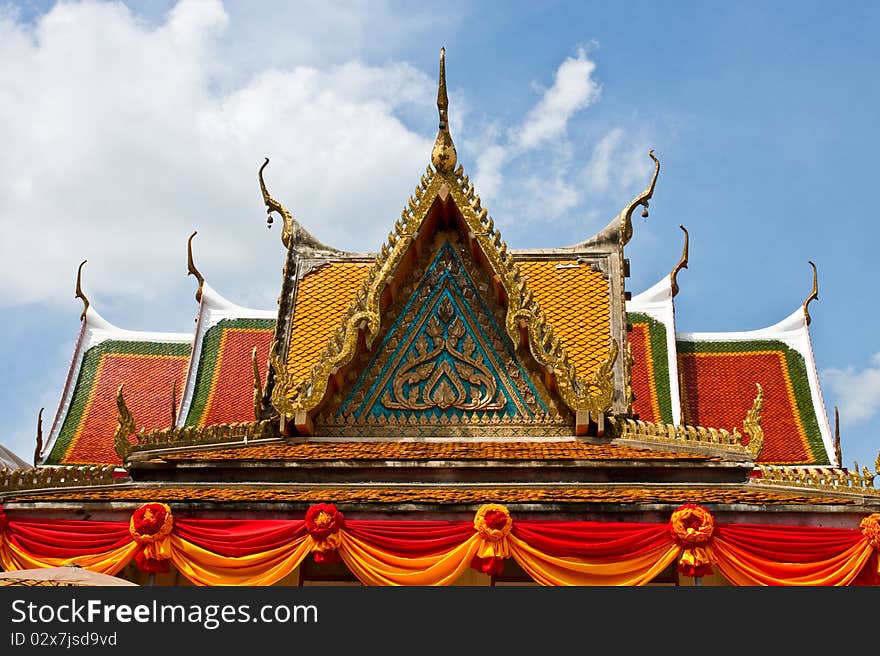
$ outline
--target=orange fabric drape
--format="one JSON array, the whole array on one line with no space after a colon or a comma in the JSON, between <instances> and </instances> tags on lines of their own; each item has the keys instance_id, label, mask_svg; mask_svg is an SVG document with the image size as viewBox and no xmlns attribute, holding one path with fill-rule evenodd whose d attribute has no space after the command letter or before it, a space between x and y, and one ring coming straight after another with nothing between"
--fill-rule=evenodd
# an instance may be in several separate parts
<instances>
[{"instance_id":1,"label":"orange fabric drape","mask_svg":"<svg viewBox=\"0 0 880 656\"><path fill-rule=\"evenodd\" d=\"M191 581L199 585L272 585L291 573L311 554L323 560L341 559L359 580L369 585L450 585L470 567L500 566L511 557L540 585L645 585L677 559L682 567L690 551L700 550L700 558L735 585L847 585L877 582L880 513L866 518L858 529L716 523L706 509L684 505L669 523L634 523L514 520L503 506L488 503L478 510L473 521L347 521L332 504L321 504L318 512L309 511L305 520L181 520L178 526L173 520L170 507L153 504L151 508L140 507L136 522L93 522L85 520L11 520L0 514L0 563L5 571L73 564L107 574L116 574L132 559L146 566L170 562Z\"/></svg>"}]
</instances>

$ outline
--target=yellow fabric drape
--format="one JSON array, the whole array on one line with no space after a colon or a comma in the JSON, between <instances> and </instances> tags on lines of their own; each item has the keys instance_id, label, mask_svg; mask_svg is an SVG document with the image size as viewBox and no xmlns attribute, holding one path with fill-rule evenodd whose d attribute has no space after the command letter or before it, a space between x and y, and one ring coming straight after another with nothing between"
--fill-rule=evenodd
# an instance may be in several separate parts
<instances>
[{"instance_id":1,"label":"yellow fabric drape","mask_svg":"<svg viewBox=\"0 0 880 656\"><path fill-rule=\"evenodd\" d=\"M85 568L105 574L114 575L125 567L139 548L135 541L109 551L72 558L35 557L22 550L10 540L3 540L0 544L0 564L5 571L61 566L73 563Z\"/></svg>"},{"instance_id":2,"label":"yellow fabric drape","mask_svg":"<svg viewBox=\"0 0 880 656\"><path fill-rule=\"evenodd\" d=\"M258 585L263 586L273 584L291 573L303 560L315 545L314 539L307 535L296 539L287 544L272 550L239 557L225 557L203 549L179 537L171 535L171 560L177 569L192 582L198 585Z\"/></svg>"},{"instance_id":3,"label":"yellow fabric drape","mask_svg":"<svg viewBox=\"0 0 880 656\"><path fill-rule=\"evenodd\" d=\"M760 585L811 586L844 586L850 584L859 574L874 552L873 547L864 538L842 553L826 560L806 563L788 563L771 561L750 553L716 536L709 549L713 564L733 585L748 586Z\"/></svg>"},{"instance_id":4,"label":"yellow fabric drape","mask_svg":"<svg viewBox=\"0 0 880 656\"><path fill-rule=\"evenodd\" d=\"M571 557L556 557L540 552L525 542L513 536L508 536L512 556L535 581L546 586L627 586L644 585L652 580L668 566L677 559L681 550L677 545L671 542L667 545L648 551L632 558L599 559L589 560Z\"/></svg>"},{"instance_id":5,"label":"yellow fabric drape","mask_svg":"<svg viewBox=\"0 0 880 656\"><path fill-rule=\"evenodd\" d=\"M338 550L342 559L352 572L366 585L394 585L439 586L452 584L470 565L471 560L484 541L476 533L460 545L446 552L423 557L402 557L382 551L348 534L344 531L340 531L340 546Z\"/></svg>"}]
</instances>

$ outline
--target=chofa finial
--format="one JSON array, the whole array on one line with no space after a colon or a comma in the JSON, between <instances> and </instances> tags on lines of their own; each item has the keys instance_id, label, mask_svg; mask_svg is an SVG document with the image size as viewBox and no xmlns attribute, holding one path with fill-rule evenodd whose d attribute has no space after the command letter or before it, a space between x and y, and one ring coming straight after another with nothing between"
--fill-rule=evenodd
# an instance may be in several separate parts
<instances>
[{"instance_id":1,"label":"chofa finial","mask_svg":"<svg viewBox=\"0 0 880 656\"><path fill-rule=\"evenodd\" d=\"M439 132L432 153L431 163L438 172L449 173L454 171L457 161L457 153L449 131L448 118L448 100L445 69L445 48L441 48L440 57L439 77L437 103L439 118Z\"/></svg>"},{"instance_id":2,"label":"chofa finial","mask_svg":"<svg viewBox=\"0 0 880 656\"><path fill-rule=\"evenodd\" d=\"M677 283L677 275L680 270L684 268L688 268L688 259L689 237L688 232L683 225L679 224L679 228L683 231L685 236L683 249L681 258L677 265L673 269L670 275L671 280L672 296L675 297L679 291L679 287Z\"/></svg>"},{"instance_id":3,"label":"chofa finial","mask_svg":"<svg viewBox=\"0 0 880 656\"><path fill-rule=\"evenodd\" d=\"M195 296L197 302L201 301L203 287L205 279L195 266L192 251L192 240L197 235L197 231L193 231L188 240L187 247L187 256L188 260L187 264L188 270L188 275L194 275L198 282L198 287Z\"/></svg>"},{"instance_id":4,"label":"chofa finial","mask_svg":"<svg viewBox=\"0 0 880 656\"><path fill-rule=\"evenodd\" d=\"M807 325L810 325L811 321L811 317L808 311L808 306L813 299L818 300L818 279L816 265L811 261L807 262L810 264L813 270L813 287L811 293L804 302L803 307Z\"/></svg>"},{"instance_id":5,"label":"chofa finial","mask_svg":"<svg viewBox=\"0 0 880 656\"><path fill-rule=\"evenodd\" d=\"M75 298L80 298L83 302L84 306L81 315L81 321L85 320L90 303L88 299L82 291L81 282L81 272L83 267L87 260L83 260L79 266L77 274Z\"/></svg>"},{"instance_id":6,"label":"chofa finial","mask_svg":"<svg viewBox=\"0 0 880 656\"><path fill-rule=\"evenodd\" d=\"M633 232L632 223L632 215L634 211L639 205L643 206L642 216L647 218L648 214L649 201L653 195L660 168L660 162L654 154L654 150L652 148L648 154L655 164L654 172L651 180L647 188L629 203L620 214L620 222L619 226L620 236L620 244L624 245L628 243L632 237Z\"/></svg>"},{"instance_id":7,"label":"chofa finial","mask_svg":"<svg viewBox=\"0 0 880 656\"><path fill-rule=\"evenodd\" d=\"M282 217L283 223L281 239L283 244L286 248L299 247L307 249L339 253L339 250L325 245L314 237L295 220L291 212L269 194L263 178L263 171L270 161L267 156L258 172L258 176L263 199L267 209L267 224L270 228L273 222L272 212L278 212Z\"/></svg>"}]
</instances>

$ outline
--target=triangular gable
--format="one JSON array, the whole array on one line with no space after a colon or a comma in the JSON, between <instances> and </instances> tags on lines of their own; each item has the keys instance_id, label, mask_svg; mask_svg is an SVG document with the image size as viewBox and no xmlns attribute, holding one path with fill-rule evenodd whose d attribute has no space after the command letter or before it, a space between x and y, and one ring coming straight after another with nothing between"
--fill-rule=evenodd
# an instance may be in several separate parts
<instances>
[{"instance_id":1,"label":"triangular gable","mask_svg":"<svg viewBox=\"0 0 880 656\"><path fill-rule=\"evenodd\" d=\"M470 253L455 231L438 232L431 248L426 250L415 271L422 274L404 284L411 290L384 313L385 329L362 366L351 368L346 379L352 381L331 399L330 407L316 419L315 433L331 435L399 435L403 425L423 436L446 436L486 434L486 424L507 435L522 434L526 425L532 435L539 426L544 434L572 435L573 418L549 392L540 381L542 375L528 355L524 363L503 328L504 312L493 295L484 293L491 285L490 279L470 258Z\"/></svg>"},{"instance_id":2,"label":"triangular gable","mask_svg":"<svg viewBox=\"0 0 880 656\"><path fill-rule=\"evenodd\" d=\"M273 365L274 373L273 406L288 419L295 422L299 432L310 432L311 414L324 399L339 371L350 364L358 349L359 339L364 349L371 349L380 331L382 313L400 292L400 287L420 252L430 244L433 235L439 228L454 227L460 231L472 256L490 275L494 293L505 308L503 328L515 348L525 346L535 360L552 377L552 385L570 409L587 414L579 425L585 430L591 416L596 421L616 403L623 406L622 394L615 397L614 377L624 378L622 365L614 366L621 339L608 331L606 356L593 371L578 371L530 289L520 267L504 242L461 167L454 173L438 171L429 166L406 209L362 281L355 300L346 310L320 357L310 366L307 378L299 379L293 372L302 368L303 362L289 358L296 350L297 334L292 330L286 363L276 354Z\"/></svg>"},{"instance_id":3,"label":"triangular gable","mask_svg":"<svg viewBox=\"0 0 880 656\"><path fill-rule=\"evenodd\" d=\"M255 417L254 401L253 348L257 347L257 361L261 376L260 385L264 388L269 347L274 333L276 312L242 307L228 301L203 282L199 292L200 304L196 325L192 360L189 364L186 381L181 399L177 422L179 426L218 424L253 421Z\"/></svg>"},{"instance_id":4,"label":"triangular gable","mask_svg":"<svg viewBox=\"0 0 880 656\"><path fill-rule=\"evenodd\" d=\"M800 307L784 320L767 328L747 332L678 333L677 344L684 421L690 424L725 427L737 425L752 402L756 384L760 384L764 392L764 404L761 423L764 434L764 446L757 462L761 464L805 465L837 465L833 439L820 389L805 310Z\"/></svg>"},{"instance_id":5,"label":"triangular gable","mask_svg":"<svg viewBox=\"0 0 880 656\"><path fill-rule=\"evenodd\" d=\"M116 392L120 385L125 384L126 401L140 428L165 428L172 424L171 410L174 391L182 389L191 352L192 335L184 333L159 333L123 330L107 322L91 307L87 307L61 400L48 436L41 464L122 464L114 448L113 437L117 422Z\"/></svg>"}]
</instances>

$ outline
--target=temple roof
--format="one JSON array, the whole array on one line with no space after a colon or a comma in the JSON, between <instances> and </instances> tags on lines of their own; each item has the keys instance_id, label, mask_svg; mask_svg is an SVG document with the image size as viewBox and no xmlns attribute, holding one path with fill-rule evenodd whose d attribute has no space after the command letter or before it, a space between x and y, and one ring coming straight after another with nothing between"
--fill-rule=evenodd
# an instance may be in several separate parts
<instances>
[{"instance_id":1,"label":"temple roof","mask_svg":"<svg viewBox=\"0 0 880 656\"><path fill-rule=\"evenodd\" d=\"M42 464L123 464L114 449L113 436L117 423L116 393L125 384L127 402L137 417L139 427L158 428L170 426L173 421L171 413L175 391L183 387L192 344L192 334L134 331L118 328L101 317L93 307L87 306L81 321L81 328L59 405L50 429L41 460Z\"/></svg>"}]
</instances>

